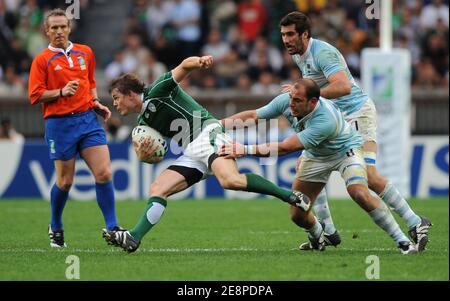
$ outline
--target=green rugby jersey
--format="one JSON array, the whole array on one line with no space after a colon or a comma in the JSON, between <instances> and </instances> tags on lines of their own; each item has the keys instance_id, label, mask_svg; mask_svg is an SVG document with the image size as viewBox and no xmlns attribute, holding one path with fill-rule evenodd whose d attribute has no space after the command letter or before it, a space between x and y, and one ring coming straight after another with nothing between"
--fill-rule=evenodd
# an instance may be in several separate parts
<instances>
[{"instance_id":1,"label":"green rugby jersey","mask_svg":"<svg viewBox=\"0 0 450 301\"><path fill-rule=\"evenodd\" d=\"M144 105L138 119L138 124L150 126L158 131L165 137L172 138L176 135L178 136L174 138L181 138L182 135L184 140L190 142L198 136L205 125L213 123L221 123L216 119L210 113L183 90L173 78L171 72L167 72L160 77L150 86L145 89L143 96ZM181 145L182 141L177 141Z\"/></svg>"}]
</instances>

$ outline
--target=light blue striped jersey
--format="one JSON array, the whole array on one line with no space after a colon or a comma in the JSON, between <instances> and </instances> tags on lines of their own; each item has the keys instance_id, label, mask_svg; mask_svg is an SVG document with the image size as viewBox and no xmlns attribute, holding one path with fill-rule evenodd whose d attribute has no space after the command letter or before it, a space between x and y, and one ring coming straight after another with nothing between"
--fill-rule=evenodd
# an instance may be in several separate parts
<instances>
[{"instance_id":1,"label":"light blue striped jersey","mask_svg":"<svg viewBox=\"0 0 450 301\"><path fill-rule=\"evenodd\" d=\"M344 70L346 73L352 85L351 93L333 100L338 106L342 113L346 116L355 112L361 108L368 98L368 96L356 83L348 68L345 60L341 53L333 46L323 41L311 38L309 41L308 47L304 54L300 56L299 54L293 55L291 56L299 68L302 74L303 78L309 78L313 80L317 83L321 89L329 85L327 78L337 72Z\"/></svg>"},{"instance_id":2,"label":"light blue striped jersey","mask_svg":"<svg viewBox=\"0 0 450 301\"><path fill-rule=\"evenodd\" d=\"M360 148L363 143L362 137L355 131L351 127L344 119L343 115L332 101L322 98L318 102L315 108L311 113L299 120L292 115L290 108L290 97L289 93L284 93L274 98L270 103L263 107L256 110L258 118L265 119L269 119L276 118L282 115L286 117L297 134L298 138L305 147L304 155L307 157L325 159L335 159L344 156L346 152L353 148Z\"/></svg>"}]
</instances>

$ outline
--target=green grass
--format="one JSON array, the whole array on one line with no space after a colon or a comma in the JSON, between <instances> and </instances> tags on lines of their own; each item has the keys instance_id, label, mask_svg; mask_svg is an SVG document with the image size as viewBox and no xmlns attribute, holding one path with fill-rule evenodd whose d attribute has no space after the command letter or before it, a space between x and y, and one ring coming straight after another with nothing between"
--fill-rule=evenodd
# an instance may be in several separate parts
<instances>
[{"instance_id":1,"label":"green grass","mask_svg":"<svg viewBox=\"0 0 450 301\"><path fill-rule=\"evenodd\" d=\"M374 225L366 213L350 201L331 201L332 213L344 241L338 248L329 248L324 252L301 252L297 250L299 243L306 240L306 233L295 226L288 218L288 205L274 200L198 200L170 201L162 220L144 239L139 250L132 254L127 254L119 249L107 246L99 234L103 224L100 212L95 202L68 202L64 215L66 241L69 247L63 250L54 250L49 247L46 229L49 218L49 203L42 201L0 200L0 280L66 280L65 273L68 266L65 261L68 255L77 255L80 260L80 280L366 280L367 256L376 255L380 260L380 280L449 280L448 233L448 198L411 201L412 207L419 213L430 217L434 224L430 232L430 242L425 252L411 256L401 255L392 240ZM144 207L144 201L117 202L118 219L123 227L133 227ZM404 223L399 221L405 231Z\"/></svg>"}]
</instances>

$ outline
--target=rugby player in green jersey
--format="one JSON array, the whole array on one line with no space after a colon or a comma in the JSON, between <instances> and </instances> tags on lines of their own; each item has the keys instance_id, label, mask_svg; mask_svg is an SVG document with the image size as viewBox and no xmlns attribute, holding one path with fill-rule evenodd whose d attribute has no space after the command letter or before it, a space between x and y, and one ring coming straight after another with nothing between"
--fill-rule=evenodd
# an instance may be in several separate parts
<instances>
[{"instance_id":1,"label":"rugby player in green jersey","mask_svg":"<svg viewBox=\"0 0 450 301\"><path fill-rule=\"evenodd\" d=\"M210 173L214 173L223 189L238 190L265 194L276 197L305 211L309 210L309 201L306 196L299 192L284 189L258 175L249 173L245 174L240 173L234 159L229 159L216 155L223 144L231 144L232 140L225 132L219 120L215 118L180 87L179 83L188 76L191 71L201 68L208 68L212 66L213 60L212 56L201 57L189 57L171 71L164 74L151 85L147 87L135 76L131 74L126 74L114 80L111 85L111 92L114 106L121 115L125 116L131 113L139 113L138 124L150 126L160 132L163 136L174 139L183 149L183 153L174 163L161 173L151 185L148 203L138 223L129 231L124 230L114 231L103 230L103 235L108 244L120 246L127 252L133 252L137 250L144 235L159 221L165 210L168 197L193 185ZM155 163L164 159L153 155L160 147L153 143L152 138L146 138L142 143L134 145L136 153L140 160L149 163Z\"/></svg>"}]
</instances>

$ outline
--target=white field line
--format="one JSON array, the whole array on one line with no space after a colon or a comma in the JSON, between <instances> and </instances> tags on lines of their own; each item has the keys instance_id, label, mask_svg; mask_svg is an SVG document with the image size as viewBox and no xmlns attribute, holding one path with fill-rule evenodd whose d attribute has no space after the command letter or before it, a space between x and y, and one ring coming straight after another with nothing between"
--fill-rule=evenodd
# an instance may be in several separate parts
<instances>
[{"instance_id":1,"label":"white field line","mask_svg":"<svg viewBox=\"0 0 450 301\"><path fill-rule=\"evenodd\" d=\"M287 250L277 249L262 249L242 247L240 248L153 248L145 248L137 250L137 253L209 253L232 252L273 252L277 251L282 252ZM69 253L100 253L104 254L113 253L120 253L124 252L120 248L108 249L71 249L70 247L62 250L48 249L41 249L37 248L31 249L21 249L17 248L11 249L0 249L0 253L50 253L54 252ZM331 248L330 246L329 250L334 250L333 253L338 251L347 252L388 252L397 251L397 247L387 248L347 248L343 247ZM300 255L304 253L297 250L299 248L292 248L288 251L298 251ZM448 249L443 249L439 252L448 252Z\"/></svg>"},{"instance_id":2,"label":"white field line","mask_svg":"<svg viewBox=\"0 0 450 301\"><path fill-rule=\"evenodd\" d=\"M243 247L239 248L160 248L138 249L137 252L150 253L203 253L226 252L246 252L275 251L275 249L260 249L252 248ZM99 249L73 249L69 247L64 249L44 249L40 248L26 249L13 248L7 249L0 249L0 253L41 253L52 252L75 253L116 253L123 252L120 248L108 249L109 250Z\"/></svg>"}]
</instances>

